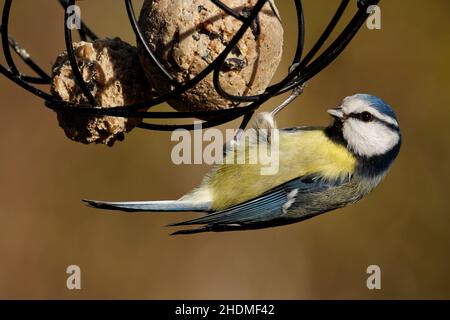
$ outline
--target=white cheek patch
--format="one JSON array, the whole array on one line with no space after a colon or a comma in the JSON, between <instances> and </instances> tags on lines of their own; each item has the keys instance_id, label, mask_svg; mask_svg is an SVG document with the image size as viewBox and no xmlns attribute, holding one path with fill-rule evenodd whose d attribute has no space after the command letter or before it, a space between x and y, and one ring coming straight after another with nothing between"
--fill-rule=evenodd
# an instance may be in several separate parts
<instances>
[{"instance_id":1,"label":"white cheek patch","mask_svg":"<svg viewBox=\"0 0 450 320\"><path fill-rule=\"evenodd\" d=\"M383 154L392 149L398 143L400 138L397 132L376 121L368 122L363 122L357 119L347 119L344 124L343 129L343 135L351 150L358 155L369 157Z\"/></svg>"}]
</instances>

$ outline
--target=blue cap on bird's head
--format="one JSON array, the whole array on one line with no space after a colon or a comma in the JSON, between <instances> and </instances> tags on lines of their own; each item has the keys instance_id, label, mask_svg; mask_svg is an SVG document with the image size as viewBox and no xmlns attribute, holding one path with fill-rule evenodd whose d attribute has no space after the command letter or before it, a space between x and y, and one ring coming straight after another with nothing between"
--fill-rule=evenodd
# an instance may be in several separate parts
<instances>
[{"instance_id":1,"label":"blue cap on bird's head","mask_svg":"<svg viewBox=\"0 0 450 320\"><path fill-rule=\"evenodd\" d=\"M390 105L380 98L376 96L368 94L359 93L352 96L350 96L344 99L344 101L348 99L351 100L360 100L366 103L370 106L377 110L381 114L385 115L394 119L397 121L397 117L394 111Z\"/></svg>"},{"instance_id":2,"label":"blue cap on bird's head","mask_svg":"<svg viewBox=\"0 0 450 320\"><path fill-rule=\"evenodd\" d=\"M336 108L327 111L336 119L343 121L347 120L349 118L358 118L366 123L370 121L365 121L364 116L368 120L376 119L384 122L397 128L399 127L397 116L391 106L381 99L373 95L360 93L344 98L340 106Z\"/></svg>"}]
</instances>

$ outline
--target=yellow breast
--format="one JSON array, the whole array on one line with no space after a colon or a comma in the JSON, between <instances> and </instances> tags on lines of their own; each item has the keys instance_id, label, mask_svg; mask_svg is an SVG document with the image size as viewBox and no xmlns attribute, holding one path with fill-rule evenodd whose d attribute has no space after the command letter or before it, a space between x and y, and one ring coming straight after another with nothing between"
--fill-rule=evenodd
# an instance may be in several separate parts
<instances>
[{"instance_id":1,"label":"yellow breast","mask_svg":"<svg viewBox=\"0 0 450 320\"><path fill-rule=\"evenodd\" d=\"M221 210L254 198L263 193L277 186L293 179L311 174L317 174L327 179L333 180L353 173L356 163L356 159L344 146L336 144L327 137L322 128L313 130L285 131L279 131L278 171L272 175L261 175L262 164L224 164L216 167L205 182L202 188L207 188L212 197L214 210ZM256 144L243 150L248 153L250 148L255 148Z\"/></svg>"}]
</instances>

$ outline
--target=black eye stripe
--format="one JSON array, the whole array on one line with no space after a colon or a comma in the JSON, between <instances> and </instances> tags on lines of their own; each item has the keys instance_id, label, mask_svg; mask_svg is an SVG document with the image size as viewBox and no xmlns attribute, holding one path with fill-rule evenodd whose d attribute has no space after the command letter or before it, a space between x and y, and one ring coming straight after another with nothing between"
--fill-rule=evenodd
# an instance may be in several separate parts
<instances>
[{"instance_id":1,"label":"black eye stripe","mask_svg":"<svg viewBox=\"0 0 450 320\"><path fill-rule=\"evenodd\" d=\"M376 117L372 114L371 114L373 119L371 120L376 122L381 123L393 130L398 131L399 131L399 128L396 126L383 120ZM352 118L356 119L361 120L361 113L352 113L345 116L348 118Z\"/></svg>"},{"instance_id":2,"label":"black eye stripe","mask_svg":"<svg viewBox=\"0 0 450 320\"><path fill-rule=\"evenodd\" d=\"M364 111L365 112L357 113L352 113L347 116L349 117L361 120L367 122L374 120L376 120L383 121L377 118L372 114L370 112Z\"/></svg>"}]
</instances>

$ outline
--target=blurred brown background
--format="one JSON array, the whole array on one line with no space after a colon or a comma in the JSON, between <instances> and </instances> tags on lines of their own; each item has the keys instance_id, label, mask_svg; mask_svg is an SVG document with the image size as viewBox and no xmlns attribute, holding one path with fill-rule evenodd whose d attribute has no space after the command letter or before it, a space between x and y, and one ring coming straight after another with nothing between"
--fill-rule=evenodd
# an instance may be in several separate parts
<instances>
[{"instance_id":1,"label":"blurred brown background","mask_svg":"<svg viewBox=\"0 0 450 320\"><path fill-rule=\"evenodd\" d=\"M448 122L450 117L449 84L450 44L448 40L450 3L446 0L416 1L381 1L382 30L370 31L364 27L341 57L312 81L302 97L280 115L279 125L285 127L303 124L327 124L330 120L324 110L338 104L343 97L358 92L366 92L380 96L394 106L401 122L404 144L398 160L381 186L365 200L353 206L297 224L268 230L171 237L165 224L196 216L192 214L124 215L87 208L79 201L83 198L119 200L173 199L197 185L208 168L204 166L174 166L170 159L170 133L136 130L114 148L81 145L68 140L58 126L55 114L44 106L42 101L0 76L0 104L2 115L0 136L0 298L65 298L223 299L388 298L450 298L450 212L448 204L450 165ZM47 71L63 47L62 10L55 0L14 0L10 31ZM81 1L83 19L100 35L121 38L135 44L122 0ZM337 0L317 1L305 0L307 46L319 36L338 4ZM295 18L291 1L278 0L286 31L285 60L277 79L285 74L295 46ZM80 265L82 272L82 291L66 290L66 267L72 264ZM366 287L366 267L372 264L380 265L382 272L382 290L369 291ZM263 110L269 110L282 100L276 99L264 105ZM135 1L135 9L139 9L142 1ZM236 128L236 121L225 127Z\"/></svg>"}]
</instances>

